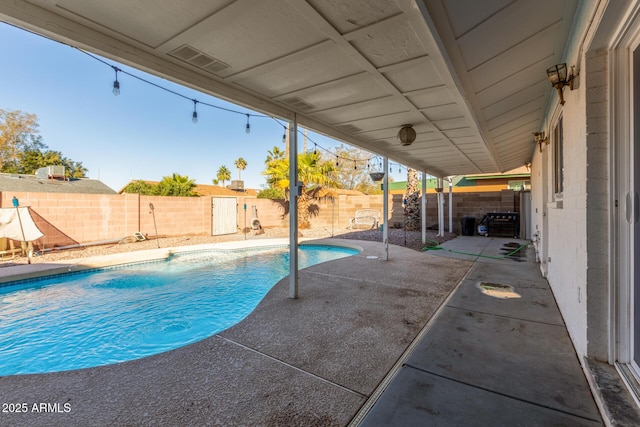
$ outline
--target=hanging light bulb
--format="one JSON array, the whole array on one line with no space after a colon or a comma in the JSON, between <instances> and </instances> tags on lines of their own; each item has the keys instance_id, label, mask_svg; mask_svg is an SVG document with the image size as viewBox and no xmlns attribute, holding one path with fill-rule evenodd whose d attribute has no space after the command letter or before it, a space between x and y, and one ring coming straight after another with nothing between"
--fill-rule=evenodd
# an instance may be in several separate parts
<instances>
[{"instance_id":1,"label":"hanging light bulb","mask_svg":"<svg viewBox=\"0 0 640 427\"><path fill-rule=\"evenodd\" d=\"M286 127L284 127L284 130L282 138L282 143L285 144L286 142Z\"/></svg>"},{"instance_id":2,"label":"hanging light bulb","mask_svg":"<svg viewBox=\"0 0 640 427\"><path fill-rule=\"evenodd\" d=\"M197 103L198 101L194 99L193 101L194 103L194 110L192 116L192 121L195 125L198 121L198 115L196 109Z\"/></svg>"},{"instance_id":3,"label":"hanging light bulb","mask_svg":"<svg viewBox=\"0 0 640 427\"><path fill-rule=\"evenodd\" d=\"M115 80L113 83L113 89L112 91L115 96L118 96L120 93L120 84L118 80L118 73L119 69L117 67L113 67L115 72Z\"/></svg>"},{"instance_id":4,"label":"hanging light bulb","mask_svg":"<svg viewBox=\"0 0 640 427\"><path fill-rule=\"evenodd\" d=\"M314 149L313 154L316 155L317 153L317 145L318 144L314 143Z\"/></svg>"},{"instance_id":5,"label":"hanging light bulb","mask_svg":"<svg viewBox=\"0 0 640 427\"><path fill-rule=\"evenodd\" d=\"M357 165L355 159L354 162L354 170L357 170Z\"/></svg>"},{"instance_id":6,"label":"hanging light bulb","mask_svg":"<svg viewBox=\"0 0 640 427\"><path fill-rule=\"evenodd\" d=\"M246 122L245 132L248 134L250 134L251 130L249 121L250 117L250 115L248 114L246 114L247 118L247 124Z\"/></svg>"},{"instance_id":7,"label":"hanging light bulb","mask_svg":"<svg viewBox=\"0 0 640 427\"><path fill-rule=\"evenodd\" d=\"M339 165L339 158L340 157L336 156L336 167L340 166Z\"/></svg>"}]
</instances>

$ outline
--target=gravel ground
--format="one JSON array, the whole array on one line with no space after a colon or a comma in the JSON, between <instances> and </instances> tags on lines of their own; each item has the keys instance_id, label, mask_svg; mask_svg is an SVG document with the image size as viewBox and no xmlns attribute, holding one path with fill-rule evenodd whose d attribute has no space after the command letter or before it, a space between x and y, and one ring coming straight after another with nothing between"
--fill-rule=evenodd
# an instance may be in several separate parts
<instances>
[{"instance_id":1,"label":"gravel ground","mask_svg":"<svg viewBox=\"0 0 640 427\"><path fill-rule=\"evenodd\" d=\"M75 248L47 251L40 255L36 254L32 258L31 263L42 263L75 259L95 256L157 248L158 246L162 248L239 240L249 240L271 238L286 238L290 235L287 228L266 228L257 232L253 231L245 235L241 233L221 236L191 236L151 238L144 241L137 241L131 236L124 238L119 242L108 244L92 245ZM358 230L336 229L310 229L308 230L300 230L300 237L317 238L331 238L350 239L382 242L382 232L378 230ZM401 229L389 229L389 244L404 246L419 251L423 248L421 231L405 231ZM441 243L454 238L455 234L448 233L443 237L437 237L435 231L427 230L427 239ZM27 257L17 257L17 258L0 261L0 267L7 267L28 262Z\"/></svg>"}]
</instances>

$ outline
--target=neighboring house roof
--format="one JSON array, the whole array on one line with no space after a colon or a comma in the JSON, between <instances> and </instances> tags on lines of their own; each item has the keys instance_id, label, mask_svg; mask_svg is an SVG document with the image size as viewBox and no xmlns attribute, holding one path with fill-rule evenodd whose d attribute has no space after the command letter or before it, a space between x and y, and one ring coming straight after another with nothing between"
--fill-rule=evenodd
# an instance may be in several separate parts
<instances>
[{"instance_id":1,"label":"neighboring house roof","mask_svg":"<svg viewBox=\"0 0 640 427\"><path fill-rule=\"evenodd\" d=\"M530 179L531 175L530 171L526 167L522 167L500 174L483 174L460 176L456 176L452 177L453 187L471 187L479 185L476 181L482 180L497 179L509 180L518 179ZM390 191L402 191L406 190L407 181L398 181L389 183L389 187ZM437 184L437 178L428 178L426 181L427 189L435 189ZM448 188L448 183L446 180L442 183L444 188ZM418 181L418 189L421 189L421 178Z\"/></svg>"},{"instance_id":2,"label":"neighboring house roof","mask_svg":"<svg viewBox=\"0 0 640 427\"><path fill-rule=\"evenodd\" d=\"M530 178L531 174L529 169L525 166L520 167L506 172L502 174L486 174L466 175L463 177L467 180L495 179L508 178L506 179L521 178Z\"/></svg>"},{"instance_id":3,"label":"neighboring house roof","mask_svg":"<svg viewBox=\"0 0 640 427\"><path fill-rule=\"evenodd\" d=\"M69 178L68 180L56 179L46 179L38 178L34 175L0 173L0 191L5 192L11 191L20 192L40 192L63 193L94 194L117 194L117 192L98 180L86 178Z\"/></svg>"},{"instance_id":4,"label":"neighboring house roof","mask_svg":"<svg viewBox=\"0 0 640 427\"><path fill-rule=\"evenodd\" d=\"M366 194L358 190L342 189L332 189L333 192L338 195L353 195L357 196L364 195Z\"/></svg>"},{"instance_id":5,"label":"neighboring house roof","mask_svg":"<svg viewBox=\"0 0 640 427\"><path fill-rule=\"evenodd\" d=\"M357 190L343 189L338 189L319 186L321 187L316 187L309 190L308 194L315 198L330 197L335 197L341 195L346 195L357 196L366 195L362 192Z\"/></svg>"},{"instance_id":6,"label":"neighboring house roof","mask_svg":"<svg viewBox=\"0 0 640 427\"><path fill-rule=\"evenodd\" d=\"M214 185L210 185L196 184L195 190L199 195L204 196L244 196L255 197L257 194L257 190L253 189L236 190L232 190L228 188L223 187Z\"/></svg>"}]
</instances>

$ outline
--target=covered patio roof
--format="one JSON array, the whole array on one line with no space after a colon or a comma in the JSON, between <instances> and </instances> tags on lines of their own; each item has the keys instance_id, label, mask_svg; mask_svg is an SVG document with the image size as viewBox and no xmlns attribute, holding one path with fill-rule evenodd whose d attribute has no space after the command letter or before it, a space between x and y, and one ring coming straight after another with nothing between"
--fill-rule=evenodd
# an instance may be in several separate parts
<instances>
[{"instance_id":1,"label":"covered patio roof","mask_svg":"<svg viewBox=\"0 0 640 427\"><path fill-rule=\"evenodd\" d=\"M74 0L0 0L0 19L27 29L266 114L292 120L295 116L299 125L436 176L505 172L530 161L535 146L532 133L541 130L542 119L556 92L546 80L546 69L565 60L565 45L584 8L594 7L591 3L574 0L260 0L181 0L116 0L97 2ZM404 124L411 124L418 134L414 143L403 147L395 136Z\"/></svg>"}]
</instances>

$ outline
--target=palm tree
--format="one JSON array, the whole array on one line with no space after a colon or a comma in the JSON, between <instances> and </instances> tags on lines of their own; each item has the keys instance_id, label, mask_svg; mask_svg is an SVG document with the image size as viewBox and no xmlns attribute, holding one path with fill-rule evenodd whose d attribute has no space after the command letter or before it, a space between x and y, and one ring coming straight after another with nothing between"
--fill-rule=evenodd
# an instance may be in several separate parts
<instances>
[{"instance_id":1,"label":"palm tree","mask_svg":"<svg viewBox=\"0 0 640 427\"><path fill-rule=\"evenodd\" d=\"M236 167L237 168L239 173L239 178L237 179L241 180L241 171L245 169L247 165L247 162L241 157L234 161L235 168Z\"/></svg>"},{"instance_id":2,"label":"palm tree","mask_svg":"<svg viewBox=\"0 0 640 427\"><path fill-rule=\"evenodd\" d=\"M223 165L218 169L216 177L217 181L222 181L222 186L224 187L225 186L225 182L231 179L231 173L229 169L225 166Z\"/></svg>"},{"instance_id":3,"label":"palm tree","mask_svg":"<svg viewBox=\"0 0 640 427\"><path fill-rule=\"evenodd\" d=\"M301 193L298 199L299 222L300 228L310 228L310 202L312 198L312 192L318 194L327 187L336 188L336 182L331 178L334 167L332 162L322 161L319 154L311 152L307 152L298 155L298 179L302 184ZM263 173L267 178L267 182L271 187L283 189L287 198L289 193L289 163L288 159L281 159L273 160L267 164L267 169Z\"/></svg>"},{"instance_id":4,"label":"palm tree","mask_svg":"<svg viewBox=\"0 0 640 427\"><path fill-rule=\"evenodd\" d=\"M267 151L267 156L265 162L267 165L271 162L275 160L277 160L284 159L286 156L286 152L283 151L278 148L278 146L274 146L272 150Z\"/></svg>"},{"instance_id":5,"label":"palm tree","mask_svg":"<svg viewBox=\"0 0 640 427\"><path fill-rule=\"evenodd\" d=\"M168 196L194 196L196 195L193 190L196 186L195 181L186 176L182 176L174 172L171 176L164 176L162 180L158 185L158 191L159 195Z\"/></svg>"}]
</instances>

